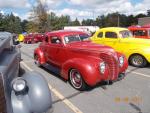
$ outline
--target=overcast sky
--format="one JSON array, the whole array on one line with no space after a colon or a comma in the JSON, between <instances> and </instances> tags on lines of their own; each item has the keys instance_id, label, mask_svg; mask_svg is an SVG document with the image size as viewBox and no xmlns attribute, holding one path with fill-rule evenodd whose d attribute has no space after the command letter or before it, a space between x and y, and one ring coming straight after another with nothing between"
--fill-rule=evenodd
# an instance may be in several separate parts
<instances>
[{"instance_id":1,"label":"overcast sky","mask_svg":"<svg viewBox=\"0 0 150 113\"><path fill-rule=\"evenodd\" d=\"M70 15L72 19L75 19L76 17L81 20L84 18L84 19L89 18L94 18L98 16L99 15L107 14L113 12L118 12L129 15L130 14L146 13L147 10L150 9L150 0L41 0L44 2L46 1L46 3L49 9L49 12L53 11L54 12L58 15ZM35 5L35 1L37 0L0 0L0 12L6 14L12 12L17 16L21 17L23 19L27 19L29 15L32 5Z\"/></svg>"}]
</instances>

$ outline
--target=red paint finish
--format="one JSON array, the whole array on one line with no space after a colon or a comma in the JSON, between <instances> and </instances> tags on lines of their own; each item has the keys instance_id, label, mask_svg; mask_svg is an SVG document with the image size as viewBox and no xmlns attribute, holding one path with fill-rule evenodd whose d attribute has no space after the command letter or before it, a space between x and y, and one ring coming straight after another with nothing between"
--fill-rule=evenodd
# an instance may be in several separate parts
<instances>
[{"instance_id":1,"label":"red paint finish","mask_svg":"<svg viewBox=\"0 0 150 113\"><path fill-rule=\"evenodd\" d=\"M150 39L150 27L129 27L128 29L130 30L135 38L141 38Z\"/></svg>"},{"instance_id":2,"label":"red paint finish","mask_svg":"<svg viewBox=\"0 0 150 113\"><path fill-rule=\"evenodd\" d=\"M88 36L87 35L87 34L82 32L76 31L56 31L52 32L49 32L46 34L47 36L46 40L41 43L38 48L35 49L34 54L34 55L38 55L40 58L40 62L41 64L48 63L57 67L62 70L61 71L61 75L64 79L68 80L68 74L71 69L77 69L81 73L82 77L87 84L91 86L93 86L102 81L111 80L116 80L118 77L119 73L123 73L127 70L128 64L126 58L122 67L119 66L119 60L118 60L120 56L124 56L120 53L117 53L110 47L93 43L89 41L81 41L79 37L79 36L84 37ZM100 63L103 63L101 62L105 62L106 66L106 68L103 74L100 71ZM103 53L105 56L101 57Z\"/></svg>"},{"instance_id":3,"label":"red paint finish","mask_svg":"<svg viewBox=\"0 0 150 113\"><path fill-rule=\"evenodd\" d=\"M35 34L33 33L34 34L29 34L25 36L24 43L32 43L43 42L41 41L45 40L45 35L44 34L36 33Z\"/></svg>"}]
</instances>

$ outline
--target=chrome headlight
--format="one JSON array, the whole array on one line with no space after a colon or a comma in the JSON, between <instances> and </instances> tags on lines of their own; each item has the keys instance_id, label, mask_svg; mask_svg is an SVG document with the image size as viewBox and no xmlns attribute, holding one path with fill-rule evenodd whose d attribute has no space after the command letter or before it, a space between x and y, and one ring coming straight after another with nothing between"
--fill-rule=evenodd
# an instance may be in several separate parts
<instances>
[{"instance_id":1,"label":"chrome headlight","mask_svg":"<svg viewBox=\"0 0 150 113\"><path fill-rule=\"evenodd\" d=\"M101 62L100 65L100 71L103 75L104 74L106 67L106 66L105 62Z\"/></svg>"},{"instance_id":2,"label":"chrome headlight","mask_svg":"<svg viewBox=\"0 0 150 113\"><path fill-rule=\"evenodd\" d=\"M15 79L12 81L12 88L14 91L14 92L19 94L24 92L25 91L27 87L27 83L26 82L22 77L19 77Z\"/></svg>"},{"instance_id":3,"label":"chrome headlight","mask_svg":"<svg viewBox=\"0 0 150 113\"><path fill-rule=\"evenodd\" d=\"M120 67L122 67L124 63L124 57L122 56L120 57L119 58L119 63Z\"/></svg>"}]
</instances>

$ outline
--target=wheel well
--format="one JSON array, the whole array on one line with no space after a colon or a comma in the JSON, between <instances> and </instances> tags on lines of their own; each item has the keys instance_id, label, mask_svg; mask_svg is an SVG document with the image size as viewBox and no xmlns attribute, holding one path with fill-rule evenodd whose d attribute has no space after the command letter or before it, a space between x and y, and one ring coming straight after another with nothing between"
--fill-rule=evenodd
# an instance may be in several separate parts
<instances>
[{"instance_id":1,"label":"wheel well","mask_svg":"<svg viewBox=\"0 0 150 113\"><path fill-rule=\"evenodd\" d=\"M72 69L76 69L74 68L69 68L68 73L68 81L70 78L69 74Z\"/></svg>"},{"instance_id":2,"label":"wheel well","mask_svg":"<svg viewBox=\"0 0 150 113\"><path fill-rule=\"evenodd\" d=\"M35 56L38 54L34 53L34 59L35 57Z\"/></svg>"},{"instance_id":3,"label":"wheel well","mask_svg":"<svg viewBox=\"0 0 150 113\"><path fill-rule=\"evenodd\" d=\"M135 55L139 55L142 56L147 62L147 60L143 55L138 53L133 53L135 54L131 54L129 57L128 61L130 64L130 58Z\"/></svg>"}]
</instances>

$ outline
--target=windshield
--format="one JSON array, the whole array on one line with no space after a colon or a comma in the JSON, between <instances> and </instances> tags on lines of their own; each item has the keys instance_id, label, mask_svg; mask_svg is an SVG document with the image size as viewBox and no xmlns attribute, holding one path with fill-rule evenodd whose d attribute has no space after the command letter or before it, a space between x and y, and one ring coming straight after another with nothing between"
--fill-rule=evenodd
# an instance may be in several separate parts
<instances>
[{"instance_id":1,"label":"windshield","mask_svg":"<svg viewBox=\"0 0 150 113\"><path fill-rule=\"evenodd\" d=\"M120 31L119 34L121 38L126 38L133 37L132 33L131 32L127 30L122 30L124 31Z\"/></svg>"},{"instance_id":2,"label":"windshield","mask_svg":"<svg viewBox=\"0 0 150 113\"><path fill-rule=\"evenodd\" d=\"M69 35L64 37L65 43L69 43L77 41L81 41L85 40L89 38L89 35L85 34L80 34L78 35Z\"/></svg>"},{"instance_id":3,"label":"windshield","mask_svg":"<svg viewBox=\"0 0 150 113\"><path fill-rule=\"evenodd\" d=\"M81 40L86 40L91 36L88 35L83 34L79 35Z\"/></svg>"},{"instance_id":4,"label":"windshield","mask_svg":"<svg viewBox=\"0 0 150 113\"><path fill-rule=\"evenodd\" d=\"M76 41L81 41L80 37L78 36L80 35L68 35L70 36L65 36L64 39L65 39L65 43L68 43Z\"/></svg>"}]
</instances>

